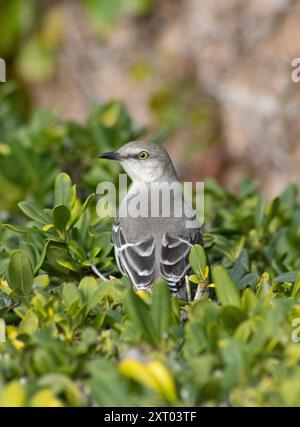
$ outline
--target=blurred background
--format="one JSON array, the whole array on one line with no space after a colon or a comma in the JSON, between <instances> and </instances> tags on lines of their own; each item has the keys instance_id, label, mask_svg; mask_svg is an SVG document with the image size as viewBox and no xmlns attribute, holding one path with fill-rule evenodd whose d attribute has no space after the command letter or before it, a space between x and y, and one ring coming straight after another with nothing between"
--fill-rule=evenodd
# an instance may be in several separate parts
<instances>
[{"instance_id":1,"label":"blurred background","mask_svg":"<svg viewBox=\"0 0 300 427\"><path fill-rule=\"evenodd\" d=\"M241 0L50 0L0 0L0 57L5 59L7 66L7 83L0 83L0 115L5 118L5 125L1 125L1 141L11 114L3 100L8 97L14 98L14 108L23 121L36 109L54 110L59 119L84 124L93 106L115 99L124 103L137 129L146 126L143 137L164 141L183 179L197 181L211 175L230 189L235 189L242 176L254 178L270 198L282 190L289 181L299 183L300 171L300 83L294 83L291 78L293 58L300 57L300 0L253 0L248 2ZM52 129L52 136L59 137L60 128ZM0 155L7 154L5 146L0 144ZM84 143L80 149L85 150Z\"/></svg>"}]
</instances>

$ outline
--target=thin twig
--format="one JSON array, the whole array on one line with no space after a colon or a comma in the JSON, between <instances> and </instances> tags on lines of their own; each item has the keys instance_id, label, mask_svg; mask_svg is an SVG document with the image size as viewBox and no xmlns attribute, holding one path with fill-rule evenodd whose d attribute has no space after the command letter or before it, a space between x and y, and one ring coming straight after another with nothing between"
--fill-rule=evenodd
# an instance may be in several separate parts
<instances>
[{"instance_id":1,"label":"thin twig","mask_svg":"<svg viewBox=\"0 0 300 427\"><path fill-rule=\"evenodd\" d=\"M100 273L96 266L93 264L91 264L91 268L94 273L102 280L104 281L108 281L108 279Z\"/></svg>"},{"instance_id":2,"label":"thin twig","mask_svg":"<svg viewBox=\"0 0 300 427\"><path fill-rule=\"evenodd\" d=\"M187 275L186 274L185 279L187 294L187 298L189 303L191 303L192 300L191 295L191 291L189 279Z\"/></svg>"},{"instance_id":3,"label":"thin twig","mask_svg":"<svg viewBox=\"0 0 300 427\"><path fill-rule=\"evenodd\" d=\"M200 300L202 296L203 296L205 292L205 289L200 283L197 288L197 290L193 301L195 302L196 301Z\"/></svg>"}]
</instances>

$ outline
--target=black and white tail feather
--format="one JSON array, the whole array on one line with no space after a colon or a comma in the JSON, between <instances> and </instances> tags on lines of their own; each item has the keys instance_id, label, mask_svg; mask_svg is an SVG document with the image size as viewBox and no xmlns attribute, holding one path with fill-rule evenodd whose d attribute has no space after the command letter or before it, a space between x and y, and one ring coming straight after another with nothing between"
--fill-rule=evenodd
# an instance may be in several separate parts
<instances>
[{"instance_id":1,"label":"black and white tail feather","mask_svg":"<svg viewBox=\"0 0 300 427\"><path fill-rule=\"evenodd\" d=\"M118 266L122 273L129 277L137 290L141 290L150 289L155 279L158 275L165 279L170 289L173 293L177 293L185 284L185 277L190 273L189 256L189 252L193 245L197 243L202 244L200 229L184 229L184 235L176 235L172 233L165 232L162 236L161 241L155 241L154 237L150 235L139 241L126 241L122 229L119 219L117 218L113 226L112 235L112 241L114 245ZM156 256L157 245L159 245L159 257Z\"/></svg>"}]
</instances>

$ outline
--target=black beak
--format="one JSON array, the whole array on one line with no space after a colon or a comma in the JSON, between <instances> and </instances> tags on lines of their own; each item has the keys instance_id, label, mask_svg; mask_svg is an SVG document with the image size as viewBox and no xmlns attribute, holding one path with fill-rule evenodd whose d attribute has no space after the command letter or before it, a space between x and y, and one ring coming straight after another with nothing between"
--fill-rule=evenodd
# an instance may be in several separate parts
<instances>
[{"instance_id":1,"label":"black beak","mask_svg":"<svg viewBox=\"0 0 300 427\"><path fill-rule=\"evenodd\" d=\"M104 153L97 156L99 158L113 160L121 160L121 157L119 153L117 152L106 152L108 153Z\"/></svg>"}]
</instances>

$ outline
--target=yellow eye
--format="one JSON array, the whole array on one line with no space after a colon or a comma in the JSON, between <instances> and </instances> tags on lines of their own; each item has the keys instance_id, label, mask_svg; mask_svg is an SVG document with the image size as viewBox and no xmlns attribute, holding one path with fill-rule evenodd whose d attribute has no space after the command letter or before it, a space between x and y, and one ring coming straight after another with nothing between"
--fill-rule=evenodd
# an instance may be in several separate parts
<instances>
[{"instance_id":1,"label":"yellow eye","mask_svg":"<svg viewBox=\"0 0 300 427\"><path fill-rule=\"evenodd\" d=\"M141 151L139 154L139 159L142 160L146 160L149 156L148 152L146 151Z\"/></svg>"}]
</instances>

